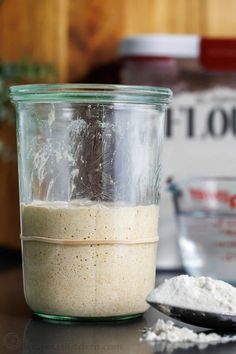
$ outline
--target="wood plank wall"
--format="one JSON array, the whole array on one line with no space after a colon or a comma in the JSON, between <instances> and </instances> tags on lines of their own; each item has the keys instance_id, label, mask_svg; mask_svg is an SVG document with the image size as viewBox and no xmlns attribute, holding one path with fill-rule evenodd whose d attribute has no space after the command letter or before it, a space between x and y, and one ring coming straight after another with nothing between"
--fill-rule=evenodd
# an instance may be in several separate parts
<instances>
[{"instance_id":1,"label":"wood plank wall","mask_svg":"<svg viewBox=\"0 0 236 354\"><path fill-rule=\"evenodd\" d=\"M59 74L59 81L72 81L82 79L90 69L102 63L110 62L116 55L117 42L124 36L139 33L169 32L174 33L197 33L209 36L227 36L232 37L236 36L236 0L92 0L1 0L0 5L0 58L4 60L17 60L23 57L38 61L53 63L57 67Z\"/></svg>"},{"instance_id":2,"label":"wood plank wall","mask_svg":"<svg viewBox=\"0 0 236 354\"><path fill-rule=\"evenodd\" d=\"M117 44L120 39L126 36L141 33L196 33L207 36L211 36L236 37L236 22L235 18L236 10L236 0L102 0L80 0L79 2L71 1L69 7L69 38L68 71L69 79L81 79L92 68L97 65L108 62L116 56Z\"/></svg>"},{"instance_id":3,"label":"wood plank wall","mask_svg":"<svg viewBox=\"0 0 236 354\"><path fill-rule=\"evenodd\" d=\"M25 58L38 62L53 63L59 71L61 80L67 79L67 69L68 39L67 41L68 17L67 12L68 4L68 0L2 0L0 3L0 59L4 61L12 60L15 61Z\"/></svg>"}]
</instances>

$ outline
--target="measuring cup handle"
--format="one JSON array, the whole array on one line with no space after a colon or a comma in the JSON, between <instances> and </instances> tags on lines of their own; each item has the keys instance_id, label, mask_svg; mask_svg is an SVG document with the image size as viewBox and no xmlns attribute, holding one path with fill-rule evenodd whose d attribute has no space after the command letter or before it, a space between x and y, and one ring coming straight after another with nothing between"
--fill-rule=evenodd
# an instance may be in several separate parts
<instances>
[{"instance_id":1,"label":"measuring cup handle","mask_svg":"<svg viewBox=\"0 0 236 354\"><path fill-rule=\"evenodd\" d=\"M180 210L179 205L179 197L183 196L182 195L182 191L179 188L177 184L174 182L172 178L169 178L167 181L167 186L168 184L167 191L171 192L174 205L175 213L178 214L179 214Z\"/></svg>"}]
</instances>

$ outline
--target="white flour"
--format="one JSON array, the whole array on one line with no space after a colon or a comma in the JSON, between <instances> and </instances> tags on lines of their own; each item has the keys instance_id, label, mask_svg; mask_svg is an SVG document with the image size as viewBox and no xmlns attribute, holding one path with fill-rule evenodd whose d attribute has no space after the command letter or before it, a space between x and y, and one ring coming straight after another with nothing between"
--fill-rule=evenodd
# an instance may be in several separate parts
<instances>
[{"instance_id":1,"label":"white flour","mask_svg":"<svg viewBox=\"0 0 236 354\"><path fill-rule=\"evenodd\" d=\"M215 333L210 333L208 334L203 332L197 333L190 329L186 327L176 327L172 321L165 321L159 318L155 325L144 333L143 338L139 339L142 341L150 341L156 343L161 342L170 343L168 352L172 352L172 350L179 347L183 348L187 346L198 345L201 349L205 348L208 344L227 343L236 340L236 336L221 336Z\"/></svg>"},{"instance_id":2,"label":"white flour","mask_svg":"<svg viewBox=\"0 0 236 354\"><path fill-rule=\"evenodd\" d=\"M147 300L153 302L157 302L178 307L182 307L195 310L205 311L226 314L236 314L236 288L222 281L213 279L209 277L194 277L186 275L182 275L163 281L165 282L155 289L148 295ZM145 332L141 340L148 341L155 343L165 342L170 344L170 353L174 347L178 347L178 343L186 344L191 346L196 344L202 348L209 344L224 343L236 341L236 336L221 336L215 333L208 334L203 332L197 333L186 327L176 327L172 321L165 322L160 318L156 324Z\"/></svg>"},{"instance_id":3,"label":"white flour","mask_svg":"<svg viewBox=\"0 0 236 354\"><path fill-rule=\"evenodd\" d=\"M175 342L180 342L203 343L225 343L234 340L236 340L236 336L221 336L215 333L211 333L207 334L203 332L197 333L190 329L186 327L176 327L172 321L165 321L159 318L155 325L144 334L143 339L149 341L166 341L174 343Z\"/></svg>"},{"instance_id":4,"label":"white flour","mask_svg":"<svg viewBox=\"0 0 236 354\"><path fill-rule=\"evenodd\" d=\"M148 295L147 300L161 303L178 307L184 307L189 309L212 312L226 314L236 314L236 288L222 281L213 279L209 277L194 277L186 275L180 275L164 281L159 287L155 289Z\"/></svg>"}]
</instances>

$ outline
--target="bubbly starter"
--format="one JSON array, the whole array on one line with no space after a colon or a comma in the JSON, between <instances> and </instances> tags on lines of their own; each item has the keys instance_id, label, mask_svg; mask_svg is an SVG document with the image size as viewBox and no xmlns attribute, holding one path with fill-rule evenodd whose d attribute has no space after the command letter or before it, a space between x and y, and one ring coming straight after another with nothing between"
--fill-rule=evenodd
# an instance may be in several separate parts
<instances>
[{"instance_id":1,"label":"bubbly starter","mask_svg":"<svg viewBox=\"0 0 236 354\"><path fill-rule=\"evenodd\" d=\"M83 202L78 201L73 203L59 202L35 202L28 204L22 204L22 229L24 238L22 242L23 246L24 289L27 302L34 312L44 314L83 317L104 317L139 314L147 310L148 306L145 300L146 296L154 288L155 276L156 250L157 246L158 206L154 205L125 206L108 203ZM78 240L86 242L61 243L54 240ZM32 239L40 237L53 242ZM144 242L151 239L155 242ZM145 241L135 243L140 239Z\"/></svg>"}]
</instances>

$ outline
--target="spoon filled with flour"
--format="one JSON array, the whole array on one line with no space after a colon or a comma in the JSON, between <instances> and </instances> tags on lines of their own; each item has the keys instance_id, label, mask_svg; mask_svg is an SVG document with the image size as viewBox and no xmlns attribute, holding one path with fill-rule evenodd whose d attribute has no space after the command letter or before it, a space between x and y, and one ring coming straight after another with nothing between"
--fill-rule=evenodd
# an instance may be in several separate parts
<instances>
[{"instance_id":1,"label":"spoon filled with flour","mask_svg":"<svg viewBox=\"0 0 236 354\"><path fill-rule=\"evenodd\" d=\"M161 312L171 317L183 322L202 327L216 329L229 329L236 328L236 288L225 282L220 280L216 280L209 277L194 277L186 275L180 275L167 280L149 294L146 300L149 304Z\"/></svg>"}]
</instances>

